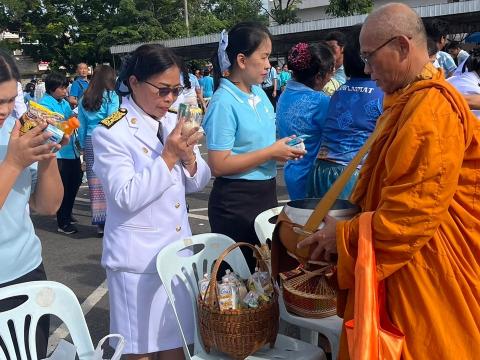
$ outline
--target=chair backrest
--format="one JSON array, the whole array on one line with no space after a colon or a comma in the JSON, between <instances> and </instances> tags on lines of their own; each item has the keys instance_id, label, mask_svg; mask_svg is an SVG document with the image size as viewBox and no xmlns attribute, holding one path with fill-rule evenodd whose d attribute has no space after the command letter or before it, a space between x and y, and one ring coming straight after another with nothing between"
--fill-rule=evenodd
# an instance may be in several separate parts
<instances>
[{"instance_id":1,"label":"chair backrest","mask_svg":"<svg viewBox=\"0 0 480 360\"><path fill-rule=\"evenodd\" d=\"M271 240L273 232L275 227L275 223L271 223L269 220L274 217L279 215L284 206L280 206L273 208L269 209L261 213L255 218L254 225L255 231L258 238L261 244L266 244L267 240Z\"/></svg>"},{"instance_id":2,"label":"chair backrest","mask_svg":"<svg viewBox=\"0 0 480 360\"><path fill-rule=\"evenodd\" d=\"M198 282L203 276L206 273L210 274L215 261L225 249L235 243L232 239L224 235L212 233L206 233L197 235L169 244L162 249L157 256L157 270L168 296L169 300L172 304L176 304L172 281L175 278L184 283L189 294L194 316L194 350L196 354L204 349L198 332L197 321L198 321L196 300L199 293ZM250 276L250 272L243 254L239 248L235 248L225 259L232 269L243 278ZM182 335L186 356L190 357L187 346L188 344L183 331L182 326L177 309L173 306L178 325ZM187 254L183 249L193 249L193 254Z\"/></svg>"},{"instance_id":3,"label":"chair backrest","mask_svg":"<svg viewBox=\"0 0 480 360\"><path fill-rule=\"evenodd\" d=\"M0 347L0 359L13 359L26 360L29 353L32 360L37 360L35 334L38 321L43 315L53 314L62 320L68 328L80 360L90 360L94 354L94 349L81 307L74 293L67 287L60 283L49 281L33 281L0 288L0 300L17 297L24 302L13 308L0 313L0 336L6 348ZM15 345L18 345L18 357L16 353ZM16 336L16 342L12 336ZM27 333L28 339L24 338ZM4 353L6 349L8 356ZM13 334L10 328L14 329Z\"/></svg>"}]
</instances>

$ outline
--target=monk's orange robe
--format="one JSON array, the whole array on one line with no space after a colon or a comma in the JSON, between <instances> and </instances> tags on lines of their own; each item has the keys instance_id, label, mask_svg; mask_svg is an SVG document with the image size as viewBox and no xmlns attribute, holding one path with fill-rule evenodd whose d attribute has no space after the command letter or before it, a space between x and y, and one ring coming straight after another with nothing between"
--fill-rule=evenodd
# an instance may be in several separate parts
<instances>
[{"instance_id":1,"label":"monk's orange robe","mask_svg":"<svg viewBox=\"0 0 480 360\"><path fill-rule=\"evenodd\" d=\"M372 225L378 277L386 282L388 312L392 321L407 337L401 359L465 359L480 359L480 123L470 112L464 99L444 79L441 73L428 64L414 83L384 98L384 112L376 124L384 124L385 128L373 145L361 172L352 200L365 211L375 211ZM338 282L346 298L339 298L339 304L345 304L344 320L353 318L354 292L354 271L358 233L358 217L349 221L339 222L337 227L338 267ZM347 342L343 331L340 348L340 359L348 359Z\"/></svg>"}]
</instances>

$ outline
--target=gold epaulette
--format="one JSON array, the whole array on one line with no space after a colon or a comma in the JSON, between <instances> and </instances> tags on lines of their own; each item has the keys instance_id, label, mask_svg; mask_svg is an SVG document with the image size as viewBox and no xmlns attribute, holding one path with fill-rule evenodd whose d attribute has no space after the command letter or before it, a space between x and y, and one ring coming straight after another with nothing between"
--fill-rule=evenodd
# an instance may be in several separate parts
<instances>
[{"instance_id":1,"label":"gold epaulette","mask_svg":"<svg viewBox=\"0 0 480 360\"><path fill-rule=\"evenodd\" d=\"M124 108L120 108L120 109L109 116L99 123L109 129L124 117L125 117L128 111Z\"/></svg>"}]
</instances>

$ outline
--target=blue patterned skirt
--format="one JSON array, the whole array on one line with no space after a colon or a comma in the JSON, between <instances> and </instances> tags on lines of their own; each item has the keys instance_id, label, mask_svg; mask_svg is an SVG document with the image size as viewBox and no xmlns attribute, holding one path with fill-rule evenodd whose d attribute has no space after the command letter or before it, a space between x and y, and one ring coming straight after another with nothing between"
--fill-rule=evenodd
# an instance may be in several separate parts
<instances>
[{"instance_id":1,"label":"blue patterned skirt","mask_svg":"<svg viewBox=\"0 0 480 360\"><path fill-rule=\"evenodd\" d=\"M94 156L93 147L92 143L91 136L87 136L85 141L84 158L85 156L87 178L88 182L92 217L92 225L104 225L106 217L106 201L102 186L99 179L93 171Z\"/></svg>"}]
</instances>

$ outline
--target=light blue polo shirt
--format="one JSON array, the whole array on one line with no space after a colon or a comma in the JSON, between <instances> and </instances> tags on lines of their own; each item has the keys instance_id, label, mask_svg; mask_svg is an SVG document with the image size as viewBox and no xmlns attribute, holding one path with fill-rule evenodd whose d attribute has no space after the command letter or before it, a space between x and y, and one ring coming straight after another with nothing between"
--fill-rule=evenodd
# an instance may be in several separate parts
<instances>
[{"instance_id":1,"label":"light blue polo shirt","mask_svg":"<svg viewBox=\"0 0 480 360\"><path fill-rule=\"evenodd\" d=\"M39 102L42 105L54 112L60 113L65 119L69 119L73 114L69 103L64 99L59 101L50 95L46 93ZM58 159L74 159L79 158L79 152L75 147L75 143L76 137L72 136L69 143L61 148L56 154Z\"/></svg>"},{"instance_id":2,"label":"light blue polo shirt","mask_svg":"<svg viewBox=\"0 0 480 360\"><path fill-rule=\"evenodd\" d=\"M221 79L219 87L212 96L203 124L206 135L208 149L220 151L230 150L235 155L247 153L265 148L273 144L276 140L276 134L275 115L273 107L265 93L259 86L252 86L252 93L248 94L242 91L227 79ZM234 179L261 180L267 180L276 176L276 164L274 160L270 160L249 171L224 177Z\"/></svg>"},{"instance_id":3,"label":"light blue polo shirt","mask_svg":"<svg viewBox=\"0 0 480 360\"><path fill-rule=\"evenodd\" d=\"M103 94L101 107L96 111L87 111L83 106L83 98L79 101L78 112L78 118L80 122L80 128L78 132L79 136L78 136L80 145L82 149L85 147L85 140L87 136L91 135L93 131L98 125L100 121L101 121L119 109L119 98L115 91L106 90Z\"/></svg>"},{"instance_id":4,"label":"light blue polo shirt","mask_svg":"<svg viewBox=\"0 0 480 360\"><path fill-rule=\"evenodd\" d=\"M31 194L34 190L37 178L37 165L36 163L23 170L17 179L6 200L0 212L0 283L8 282L18 278L37 268L41 263L41 243L35 232L27 207ZM9 117L0 128L0 162L3 162L7 152L7 148L11 131L14 127L15 121L14 117Z\"/></svg>"},{"instance_id":5,"label":"light blue polo shirt","mask_svg":"<svg viewBox=\"0 0 480 360\"><path fill-rule=\"evenodd\" d=\"M80 77L79 76L72 84L69 95L72 96L76 97L78 99L81 97L88 87L90 82Z\"/></svg>"}]
</instances>

